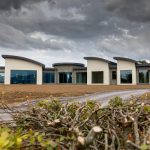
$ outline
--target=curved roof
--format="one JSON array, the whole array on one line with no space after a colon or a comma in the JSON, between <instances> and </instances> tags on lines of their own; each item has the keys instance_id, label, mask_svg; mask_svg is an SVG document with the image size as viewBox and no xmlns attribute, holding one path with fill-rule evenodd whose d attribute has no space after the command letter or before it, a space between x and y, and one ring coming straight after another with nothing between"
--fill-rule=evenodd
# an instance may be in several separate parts
<instances>
[{"instance_id":1,"label":"curved roof","mask_svg":"<svg viewBox=\"0 0 150 150\"><path fill-rule=\"evenodd\" d=\"M75 63L66 62L62 63L55 63L54 62L53 67L60 66L71 66L84 67L84 64L80 63Z\"/></svg>"},{"instance_id":2,"label":"curved roof","mask_svg":"<svg viewBox=\"0 0 150 150\"><path fill-rule=\"evenodd\" d=\"M5 59L10 58L11 59L15 59L27 61L35 64L43 67L44 69L45 65L37 61L27 58L19 56L9 55L3 55L1 56Z\"/></svg>"},{"instance_id":3,"label":"curved roof","mask_svg":"<svg viewBox=\"0 0 150 150\"><path fill-rule=\"evenodd\" d=\"M114 57L115 60L122 60L131 62L136 63L137 63L137 61L129 58L121 57Z\"/></svg>"},{"instance_id":4,"label":"curved roof","mask_svg":"<svg viewBox=\"0 0 150 150\"><path fill-rule=\"evenodd\" d=\"M109 61L109 60L98 57L84 57L85 60L98 60L103 61L109 63L113 63L115 62Z\"/></svg>"}]
</instances>

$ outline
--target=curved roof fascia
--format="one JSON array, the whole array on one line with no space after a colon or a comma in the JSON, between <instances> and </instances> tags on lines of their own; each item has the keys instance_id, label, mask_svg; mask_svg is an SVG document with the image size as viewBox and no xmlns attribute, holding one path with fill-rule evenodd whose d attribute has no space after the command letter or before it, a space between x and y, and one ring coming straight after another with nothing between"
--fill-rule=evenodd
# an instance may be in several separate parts
<instances>
[{"instance_id":1,"label":"curved roof fascia","mask_svg":"<svg viewBox=\"0 0 150 150\"><path fill-rule=\"evenodd\" d=\"M97 57L84 57L85 60L98 60L108 63L112 63L116 64L116 63L103 58Z\"/></svg>"},{"instance_id":2,"label":"curved roof fascia","mask_svg":"<svg viewBox=\"0 0 150 150\"><path fill-rule=\"evenodd\" d=\"M38 65L43 67L44 69L45 67L45 65L37 61L27 58L19 56L9 55L3 55L1 56L5 59L9 58L12 59L16 59L25 61Z\"/></svg>"},{"instance_id":3,"label":"curved roof fascia","mask_svg":"<svg viewBox=\"0 0 150 150\"><path fill-rule=\"evenodd\" d=\"M114 57L115 60L121 60L130 62L134 63L137 63L137 61L129 58L121 57Z\"/></svg>"},{"instance_id":4,"label":"curved roof fascia","mask_svg":"<svg viewBox=\"0 0 150 150\"><path fill-rule=\"evenodd\" d=\"M80 63L75 63L66 62L62 63L55 63L52 65L53 67L62 66L71 66L84 67L84 64Z\"/></svg>"}]
</instances>

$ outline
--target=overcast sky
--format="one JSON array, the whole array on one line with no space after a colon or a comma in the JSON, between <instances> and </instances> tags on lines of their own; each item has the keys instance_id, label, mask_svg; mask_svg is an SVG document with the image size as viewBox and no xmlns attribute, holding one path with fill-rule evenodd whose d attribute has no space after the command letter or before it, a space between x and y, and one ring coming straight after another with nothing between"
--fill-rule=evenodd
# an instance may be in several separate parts
<instances>
[{"instance_id":1,"label":"overcast sky","mask_svg":"<svg viewBox=\"0 0 150 150\"><path fill-rule=\"evenodd\" d=\"M43 63L50 67L52 63L59 62L81 62L86 63L83 59L84 56L93 56L111 59L115 56L129 57L137 60L144 59L150 60L150 0L0 0L0 54L7 54L23 56L34 59ZM0 58L1 65L4 65L4 60Z\"/></svg>"}]
</instances>

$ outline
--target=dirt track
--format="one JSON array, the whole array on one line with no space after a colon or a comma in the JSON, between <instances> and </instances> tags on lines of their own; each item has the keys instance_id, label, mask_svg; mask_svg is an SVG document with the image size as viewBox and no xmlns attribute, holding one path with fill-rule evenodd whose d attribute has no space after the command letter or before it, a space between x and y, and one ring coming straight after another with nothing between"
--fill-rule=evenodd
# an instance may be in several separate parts
<instances>
[{"instance_id":1,"label":"dirt track","mask_svg":"<svg viewBox=\"0 0 150 150\"><path fill-rule=\"evenodd\" d=\"M113 91L121 90L140 89L150 89L150 85L146 85L130 86L112 86L114 85L109 86L91 85L93 86L85 85L10 85L8 86L4 85L0 85L0 95L1 101L4 101L8 103L21 102L28 100L42 98L44 98L52 96L56 97L73 96L79 96L98 92L99 93Z\"/></svg>"}]
</instances>

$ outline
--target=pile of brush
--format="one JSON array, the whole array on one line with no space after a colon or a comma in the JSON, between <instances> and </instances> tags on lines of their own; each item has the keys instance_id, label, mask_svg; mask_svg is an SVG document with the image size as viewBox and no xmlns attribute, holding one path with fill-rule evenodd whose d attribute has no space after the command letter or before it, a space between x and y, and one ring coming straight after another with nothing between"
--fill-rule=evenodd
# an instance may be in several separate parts
<instances>
[{"instance_id":1,"label":"pile of brush","mask_svg":"<svg viewBox=\"0 0 150 150\"><path fill-rule=\"evenodd\" d=\"M16 125L7 124L3 124L0 130L0 135L4 134L3 131L9 135L6 139L9 140L14 138L17 140L10 145L8 149L14 148L18 147L18 149L42 149L69 150L89 150L129 150L133 150L137 149L142 150L150 150L150 105L148 101L140 101L135 98L131 98L129 101L123 102L121 98L117 97L109 101L108 107L103 107L98 103L94 101L88 101L85 103L69 103L63 104L57 100L47 101L42 101L34 106L30 106L26 111L22 111L12 114ZM7 132L6 127L10 129ZM3 146L7 149L7 147Z\"/></svg>"}]
</instances>

